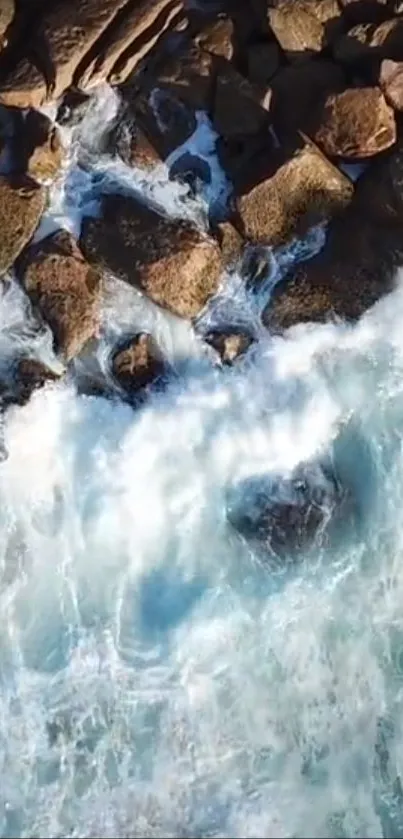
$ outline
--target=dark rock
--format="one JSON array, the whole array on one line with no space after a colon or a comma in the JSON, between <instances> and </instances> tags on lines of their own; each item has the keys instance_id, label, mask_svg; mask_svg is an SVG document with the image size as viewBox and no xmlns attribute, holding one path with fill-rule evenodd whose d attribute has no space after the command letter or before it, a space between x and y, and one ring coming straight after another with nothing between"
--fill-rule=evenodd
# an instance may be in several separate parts
<instances>
[{"instance_id":1,"label":"dark rock","mask_svg":"<svg viewBox=\"0 0 403 839\"><path fill-rule=\"evenodd\" d=\"M403 62L395 62L386 58L381 65L379 79L379 85L388 104L397 111L403 112Z\"/></svg>"},{"instance_id":2,"label":"dark rock","mask_svg":"<svg viewBox=\"0 0 403 839\"><path fill-rule=\"evenodd\" d=\"M309 468L299 468L290 478L274 477L255 477L244 481L229 493L227 511L228 521L245 540L255 546L264 550L268 555L281 560L293 559L295 554L314 546L320 548L328 543L331 528L337 521L343 524L343 520L348 514L346 494L333 474L313 466Z\"/></svg>"},{"instance_id":3,"label":"dark rock","mask_svg":"<svg viewBox=\"0 0 403 839\"><path fill-rule=\"evenodd\" d=\"M61 126L70 126L77 125L86 115L91 100L91 96L80 90L71 87L64 95L60 103L57 111L56 120Z\"/></svg>"},{"instance_id":4,"label":"dark rock","mask_svg":"<svg viewBox=\"0 0 403 839\"><path fill-rule=\"evenodd\" d=\"M127 90L124 94L132 115L132 124L138 126L160 158L164 160L193 134L197 125L195 114L180 101L167 89L156 88L149 95L143 94L139 95L130 94Z\"/></svg>"},{"instance_id":5,"label":"dark rock","mask_svg":"<svg viewBox=\"0 0 403 839\"><path fill-rule=\"evenodd\" d=\"M243 245L243 241L242 237L232 223L228 221L220 223L214 231L219 243L223 260L223 264L227 267L229 267L237 262L241 256Z\"/></svg>"},{"instance_id":6,"label":"dark rock","mask_svg":"<svg viewBox=\"0 0 403 839\"><path fill-rule=\"evenodd\" d=\"M18 360L15 366L14 375L17 390L16 397L16 401L21 405L28 402L33 392L41 388L46 384L50 382L54 382L60 379L60 376L36 358L23 357Z\"/></svg>"},{"instance_id":7,"label":"dark rock","mask_svg":"<svg viewBox=\"0 0 403 839\"><path fill-rule=\"evenodd\" d=\"M199 185L211 183L211 171L208 162L199 157L187 152L175 160L170 169L169 175L170 179L174 179L182 181L188 184L193 193L197 194Z\"/></svg>"},{"instance_id":8,"label":"dark rock","mask_svg":"<svg viewBox=\"0 0 403 839\"><path fill-rule=\"evenodd\" d=\"M15 0L1 0L0 5L0 49L4 49L8 43L8 31L11 23L12 23L15 16L16 8L16 4Z\"/></svg>"},{"instance_id":9,"label":"dark rock","mask_svg":"<svg viewBox=\"0 0 403 839\"><path fill-rule=\"evenodd\" d=\"M191 318L197 315L217 289L221 272L221 257L218 245L212 238L202 233L189 222L169 219L150 207L140 203L135 198L118 195L105 195L102 200L100 219L85 218L83 222L80 243L88 261L100 269L107 270L141 290L154 302L179 316Z\"/></svg>"},{"instance_id":10,"label":"dark rock","mask_svg":"<svg viewBox=\"0 0 403 839\"><path fill-rule=\"evenodd\" d=\"M173 54L169 59L165 61L155 80L155 86L163 91L169 92L192 110L210 110L211 106L215 82L216 70L216 56L197 47L194 43L190 43L187 47L178 53Z\"/></svg>"},{"instance_id":11,"label":"dark rock","mask_svg":"<svg viewBox=\"0 0 403 839\"><path fill-rule=\"evenodd\" d=\"M205 336L205 341L216 350L220 357L223 364L227 365L231 365L239 358L244 355L254 342L254 338L243 329L238 329L232 328L225 330L211 330Z\"/></svg>"},{"instance_id":12,"label":"dark rock","mask_svg":"<svg viewBox=\"0 0 403 839\"><path fill-rule=\"evenodd\" d=\"M16 155L18 159L18 168L25 172L39 182L53 180L58 173L63 163L64 151L58 128L51 121L47 116L35 110L30 109L25 116L21 129L17 133L15 143Z\"/></svg>"},{"instance_id":13,"label":"dark rock","mask_svg":"<svg viewBox=\"0 0 403 839\"><path fill-rule=\"evenodd\" d=\"M4 274L13 264L34 233L45 207L47 191L28 176L0 176L0 228L2 232L0 246L0 274Z\"/></svg>"},{"instance_id":14,"label":"dark rock","mask_svg":"<svg viewBox=\"0 0 403 839\"><path fill-rule=\"evenodd\" d=\"M113 155L118 155L127 165L147 169L152 168L160 163L162 159L161 155L149 139L142 127L139 121L133 113L128 110L124 113L119 113L115 124L105 138L105 145L107 152Z\"/></svg>"},{"instance_id":15,"label":"dark rock","mask_svg":"<svg viewBox=\"0 0 403 839\"><path fill-rule=\"evenodd\" d=\"M390 12L394 13L393 0L340 0L341 7L343 8L346 19L352 23L375 22L379 21L385 18Z\"/></svg>"},{"instance_id":16,"label":"dark rock","mask_svg":"<svg viewBox=\"0 0 403 839\"><path fill-rule=\"evenodd\" d=\"M337 60L348 65L359 64L369 60L373 61L387 58L398 60L403 59L403 18L395 18L385 21L379 25L369 24L359 24L350 30L334 44L334 54Z\"/></svg>"},{"instance_id":17,"label":"dark rock","mask_svg":"<svg viewBox=\"0 0 403 839\"><path fill-rule=\"evenodd\" d=\"M313 144L306 142L290 158L284 162L268 177L237 199L238 222L245 238L254 243L268 245L274 247L284 243L296 234L301 235L313 225L328 220L331 216L340 211L350 202L353 192L353 184L325 158Z\"/></svg>"},{"instance_id":18,"label":"dark rock","mask_svg":"<svg viewBox=\"0 0 403 839\"><path fill-rule=\"evenodd\" d=\"M274 41L262 41L250 45L248 50L247 59L247 65L248 77L251 82L261 85L267 85L278 70L281 62L281 54L278 44Z\"/></svg>"},{"instance_id":19,"label":"dark rock","mask_svg":"<svg viewBox=\"0 0 403 839\"><path fill-rule=\"evenodd\" d=\"M68 361L78 354L86 342L97 332L98 326L100 289L99 276L88 264L73 238L67 231L59 230L44 239L24 253L18 268L18 272L24 287L32 302L39 310L42 316L53 332L55 348Z\"/></svg>"},{"instance_id":20,"label":"dark rock","mask_svg":"<svg viewBox=\"0 0 403 839\"><path fill-rule=\"evenodd\" d=\"M322 112L318 119L319 127L314 134L315 141L328 157L339 157L347 160L364 159L375 155L391 147L396 142L396 124L393 110L387 103L379 87L372 88L350 88L339 94L331 94L327 99Z\"/></svg>"},{"instance_id":21,"label":"dark rock","mask_svg":"<svg viewBox=\"0 0 403 839\"><path fill-rule=\"evenodd\" d=\"M256 134L268 123L269 119L267 111L270 103L270 96L267 100L264 94L260 97L258 91L239 73L227 62L222 62L217 77L212 118L214 127L221 137L226 138Z\"/></svg>"},{"instance_id":22,"label":"dark rock","mask_svg":"<svg viewBox=\"0 0 403 839\"><path fill-rule=\"evenodd\" d=\"M342 91L346 85L346 78L343 68L329 60L319 59L313 61L308 61L301 64L283 67L271 81L272 96L270 113L276 133L280 136L287 136L300 129L309 133L313 117L322 106L331 93Z\"/></svg>"},{"instance_id":23,"label":"dark rock","mask_svg":"<svg viewBox=\"0 0 403 839\"><path fill-rule=\"evenodd\" d=\"M129 396L133 396L140 390L148 386L165 374L166 368L162 354L152 336L144 332L136 335L125 342L113 355L112 364L113 375L119 384Z\"/></svg>"}]
</instances>

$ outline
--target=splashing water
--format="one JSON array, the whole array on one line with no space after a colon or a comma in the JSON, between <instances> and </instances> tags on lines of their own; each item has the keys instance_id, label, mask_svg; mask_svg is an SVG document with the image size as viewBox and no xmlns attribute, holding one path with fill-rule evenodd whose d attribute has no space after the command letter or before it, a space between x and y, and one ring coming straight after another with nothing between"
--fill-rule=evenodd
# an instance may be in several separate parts
<instances>
[{"instance_id":1,"label":"splashing water","mask_svg":"<svg viewBox=\"0 0 403 839\"><path fill-rule=\"evenodd\" d=\"M271 836L403 836L403 727L403 446L403 290L400 286L355 325L301 326L274 340L258 324L255 302L235 274L223 279L220 307L237 301L259 338L252 352L233 370L215 368L188 326L162 313L133 291L112 279L104 306L104 328L99 354L129 325L149 329L162 343L175 371L165 392L153 393L140 411L102 398L79 396L68 379L34 394L28 405L8 411L4 431L9 458L0 466L0 835L4 837ZM361 516L336 551L315 550L287 571L274 574L227 527L225 512L226 489L251 476L291 472L297 465L323 455L333 458L344 481L353 488ZM80 169L80 155L88 137L113 114L113 95L104 89L86 122L72 138L71 156L39 236L53 223L78 230L80 216L90 202L96 211L97 189L114 182L159 201L170 214L191 216L200 224L204 214L162 170L148 177L102 157ZM21 340L37 355L52 357L49 332L37 329L22 294L12 280L0 300L1 349L8 360ZM320 230L310 247L321 246ZM299 258L296 246L286 258ZM203 317L214 319L214 307Z\"/></svg>"}]
</instances>

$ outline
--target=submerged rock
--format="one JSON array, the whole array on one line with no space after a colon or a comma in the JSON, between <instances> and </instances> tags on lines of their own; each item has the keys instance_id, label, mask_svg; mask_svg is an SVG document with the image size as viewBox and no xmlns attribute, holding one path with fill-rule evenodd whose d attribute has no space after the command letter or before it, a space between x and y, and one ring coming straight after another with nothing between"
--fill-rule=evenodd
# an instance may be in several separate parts
<instances>
[{"instance_id":1,"label":"submerged rock","mask_svg":"<svg viewBox=\"0 0 403 839\"><path fill-rule=\"evenodd\" d=\"M227 365L231 365L239 358L245 354L254 342L254 338L243 329L232 328L233 329L215 329L208 332L204 337L206 342L216 350L220 357L223 364Z\"/></svg>"},{"instance_id":2,"label":"submerged rock","mask_svg":"<svg viewBox=\"0 0 403 839\"><path fill-rule=\"evenodd\" d=\"M0 252L0 274L4 274L13 264L34 233L39 223L40 218L45 208L47 193L44 187L39 186L31 177L11 175L9 176L0 176L0 227L1 231Z\"/></svg>"},{"instance_id":3,"label":"submerged rock","mask_svg":"<svg viewBox=\"0 0 403 839\"><path fill-rule=\"evenodd\" d=\"M54 336L55 349L68 361L78 354L86 342L97 332L98 326L100 291L99 275L86 261L75 240L67 231L58 230L30 248L23 254L18 269L20 279L33 304L38 308L45 321L49 324Z\"/></svg>"},{"instance_id":4,"label":"submerged rock","mask_svg":"<svg viewBox=\"0 0 403 839\"><path fill-rule=\"evenodd\" d=\"M16 390L15 401L22 405L28 402L33 392L41 388L46 384L50 382L54 382L60 379L60 375L55 372L42 362L35 358L23 357L16 362L14 372L14 377L16 384Z\"/></svg>"},{"instance_id":5,"label":"submerged rock","mask_svg":"<svg viewBox=\"0 0 403 839\"><path fill-rule=\"evenodd\" d=\"M81 233L80 244L89 262L101 270L106 270L138 288L155 303L181 317L192 318L198 314L218 288L222 264L219 246L213 238L203 233L189 222L168 218L135 198L121 195L104 195L101 204L101 215L98 219L84 218Z\"/></svg>"},{"instance_id":6,"label":"submerged rock","mask_svg":"<svg viewBox=\"0 0 403 839\"><path fill-rule=\"evenodd\" d=\"M330 535L330 529L337 521L341 523L351 512L348 495L331 472L326 472L319 467L314 466L298 469L290 478L274 477L254 477L246 480L229 492L227 510L227 519L239 535L274 558L285 559L292 559L296 553L308 549L314 545L320 547L328 542Z\"/></svg>"},{"instance_id":7,"label":"submerged rock","mask_svg":"<svg viewBox=\"0 0 403 839\"><path fill-rule=\"evenodd\" d=\"M161 351L153 338L150 334L143 332L130 338L121 346L115 352L112 359L112 369L114 377L126 393L131 397L161 377L166 372L166 366Z\"/></svg>"}]
</instances>

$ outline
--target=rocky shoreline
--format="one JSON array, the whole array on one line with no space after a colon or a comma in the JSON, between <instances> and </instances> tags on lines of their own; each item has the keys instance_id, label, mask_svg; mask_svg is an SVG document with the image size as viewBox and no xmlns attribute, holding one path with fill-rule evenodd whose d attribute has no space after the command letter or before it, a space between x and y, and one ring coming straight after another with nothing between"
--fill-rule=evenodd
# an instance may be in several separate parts
<instances>
[{"instance_id":1,"label":"rocky shoreline","mask_svg":"<svg viewBox=\"0 0 403 839\"><path fill-rule=\"evenodd\" d=\"M13 271L38 315L52 329L55 352L67 367L97 334L103 275L108 272L135 287L157 305L179 317L194 321L217 292L224 271L235 267L257 287L269 263L270 248L282 247L317 224L327 224L326 244L318 255L295 266L276 286L262 315L263 326L279 332L299 322L357 318L393 287L396 269L403 264L403 133L403 4L395 0L234 0L195 6L182 0L0 0L0 216L1 220L0 271L5 280ZM61 174L65 155L61 128L83 119L97 84L109 82L120 96L118 115L103 137L103 152L131 167L149 170L164 161L195 132L199 113L206 114L216 135L216 153L230 185L229 201L211 211L206 232L185 220L172 219L134 195L101 194L97 216L84 216L78 238L62 228L36 241L35 235L48 203L50 186ZM159 349L149 335L133 334L113 356L112 370L120 387L129 396L153 382L166 369ZM33 359L21 358L15 369L15 381L3 384L3 405L24 401L48 376ZM253 344L253 337L231 328L203 336L225 364L231 364ZM209 168L197 155L185 154L170 167L170 177L182 179L193 193L210 178ZM358 180L349 176L348 164L358 164L366 170ZM55 121L47 115L54 105Z\"/></svg>"}]
</instances>

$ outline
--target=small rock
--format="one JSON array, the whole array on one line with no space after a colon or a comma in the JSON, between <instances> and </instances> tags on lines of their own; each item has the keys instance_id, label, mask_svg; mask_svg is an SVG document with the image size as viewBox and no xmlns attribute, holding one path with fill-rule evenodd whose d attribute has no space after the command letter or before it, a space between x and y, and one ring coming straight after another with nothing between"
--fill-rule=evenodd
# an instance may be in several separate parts
<instances>
[{"instance_id":1,"label":"small rock","mask_svg":"<svg viewBox=\"0 0 403 839\"><path fill-rule=\"evenodd\" d=\"M313 144L306 142L290 158L280 165L271 175L237 199L238 222L245 238L254 243L275 247L283 244L294 235L302 235L313 225L327 220L342 209L350 202L353 192L353 184L325 158Z\"/></svg>"},{"instance_id":2,"label":"small rock","mask_svg":"<svg viewBox=\"0 0 403 839\"><path fill-rule=\"evenodd\" d=\"M231 222L227 221L219 224L214 232L217 237L220 247L224 264L226 267L230 267L238 261L241 255L243 246L243 239Z\"/></svg>"},{"instance_id":3,"label":"small rock","mask_svg":"<svg viewBox=\"0 0 403 839\"><path fill-rule=\"evenodd\" d=\"M314 134L315 141L329 157L340 157L347 160L362 159L371 157L391 147L396 142L396 124L393 110L387 103L380 88L350 88L339 94L331 94L327 99L319 121L319 127Z\"/></svg>"},{"instance_id":4,"label":"small rock","mask_svg":"<svg viewBox=\"0 0 403 839\"><path fill-rule=\"evenodd\" d=\"M269 84L272 78L278 70L280 66L281 57L280 50L277 43L273 41L269 42L259 42L251 45L248 50L247 60L248 72L248 77L251 82L261 85Z\"/></svg>"},{"instance_id":5,"label":"small rock","mask_svg":"<svg viewBox=\"0 0 403 839\"><path fill-rule=\"evenodd\" d=\"M223 17L212 21L205 25L202 30L194 39L196 45L200 48L208 52L223 57L229 61L233 60L235 48L235 39L234 24L231 18L227 17Z\"/></svg>"},{"instance_id":6,"label":"small rock","mask_svg":"<svg viewBox=\"0 0 403 839\"><path fill-rule=\"evenodd\" d=\"M51 121L46 115L31 109L26 114L23 125L16 138L16 154L19 161L19 167L38 182L53 180L61 168L64 156L64 151L58 128Z\"/></svg>"},{"instance_id":7,"label":"small rock","mask_svg":"<svg viewBox=\"0 0 403 839\"><path fill-rule=\"evenodd\" d=\"M230 330L212 330L205 335L205 341L216 350L220 357L223 364L228 365L232 365L239 357L243 356L254 342L254 338L243 330L238 330L232 329Z\"/></svg>"},{"instance_id":8,"label":"small rock","mask_svg":"<svg viewBox=\"0 0 403 839\"><path fill-rule=\"evenodd\" d=\"M193 134L197 125L195 114L180 101L168 89L154 88L150 95L136 95L128 97L128 102L132 115L132 122L139 127L160 158L164 160Z\"/></svg>"},{"instance_id":9,"label":"small rock","mask_svg":"<svg viewBox=\"0 0 403 839\"><path fill-rule=\"evenodd\" d=\"M69 361L80 352L84 345L97 331L98 327L100 290L99 275L89 266L72 236L67 231L58 230L30 248L22 257L18 270L21 281L33 304L37 307L53 333L56 351L61 353L65 360Z\"/></svg>"},{"instance_id":10,"label":"small rock","mask_svg":"<svg viewBox=\"0 0 403 839\"><path fill-rule=\"evenodd\" d=\"M165 374L166 368L162 354L152 336L144 332L136 335L130 339L114 353L112 361L113 375L123 389L129 396L133 396L140 390L148 386Z\"/></svg>"},{"instance_id":11,"label":"small rock","mask_svg":"<svg viewBox=\"0 0 403 839\"><path fill-rule=\"evenodd\" d=\"M396 62L386 59L381 64L379 80L379 84L387 103L395 110L401 112L403 111L403 62Z\"/></svg>"},{"instance_id":12,"label":"small rock","mask_svg":"<svg viewBox=\"0 0 403 839\"><path fill-rule=\"evenodd\" d=\"M241 135L256 134L268 123L268 114L266 109L259 100L259 96L248 80L239 73L228 63L222 62L217 79L212 117L214 127L223 139Z\"/></svg>"},{"instance_id":13,"label":"small rock","mask_svg":"<svg viewBox=\"0 0 403 839\"><path fill-rule=\"evenodd\" d=\"M47 194L45 188L40 186L31 177L15 175L11 176L0 176L0 228L2 232L0 244L0 275L5 273L13 264L36 230L45 207Z\"/></svg>"},{"instance_id":14,"label":"small rock","mask_svg":"<svg viewBox=\"0 0 403 839\"><path fill-rule=\"evenodd\" d=\"M128 113L119 114L116 123L107 136L105 140L106 150L113 155L117 154L126 164L132 167L137 167L145 169L150 169L161 163L161 156L146 134L135 115Z\"/></svg>"},{"instance_id":15,"label":"small rock","mask_svg":"<svg viewBox=\"0 0 403 839\"><path fill-rule=\"evenodd\" d=\"M100 269L110 271L121 279L138 288L155 303L181 317L192 318L198 315L209 299L217 290L222 266L220 250L215 240L201 232L189 222L166 218L155 210L139 202L136 198L119 195L106 195L102 198L100 219L84 218L80 241L83 251L89 261Z\"/></svg>"},{"instance_id":16,"label":"small rock","mask_svg":"<svg viewBox=\"0 0 403 839\"><path fill-rule=\"evenodd\" d=\"M20 405L24 404L28 402L33 392L41 388L48 382L54 382L60 379L60 375L56 373L40 361L33 358L25 357L18 360L15 367L14 376L17 386L17 400Z\"/></svg>"},{"instance_id":17,"label":"small rock","mask_svg":"<svg viewBox=\"0 0 403 839\"><path fill-rule=\"evenodd\" d=\"M246 480L229 492L227 511L228 521L241 536L249 542L263 549L275 559L291 559L295 553L308 549L314 545L320 547L327 543L330 525L337 520L342 522L347 515L347 498L336 478L320 469L321 468L300 468L291 478L273 477L272 479L259 477Z\"/></svg>"}]
</instances>

